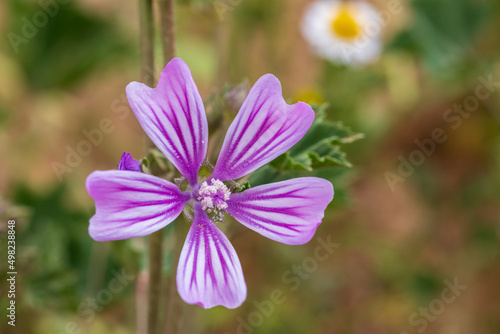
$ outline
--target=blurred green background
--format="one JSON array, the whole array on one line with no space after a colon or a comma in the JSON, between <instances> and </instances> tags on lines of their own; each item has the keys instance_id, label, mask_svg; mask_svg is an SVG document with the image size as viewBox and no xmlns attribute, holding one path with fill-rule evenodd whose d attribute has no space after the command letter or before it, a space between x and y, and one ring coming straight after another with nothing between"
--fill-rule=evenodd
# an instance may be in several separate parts
<instances>
[{"instance_id":1,"label":"blurred green background","mask_svg":"<svg viewBox=\"0 0 500 334\"><path fill-rule=\"evenodd\" d=\"M190 305L183 306L182 333L444 333L500 333L500 2L491 0L425 0L401 1L404 11L392 16L384 31L384 52L380 59L370 66L354 68L335 65L314 55L300 34L300 21L309 0L257 0L227 1L235 4L221 19L214 10L214 1L186 0L176 3L177 54L188 63L202 95L205 99L246 78L252 85L262 74L273 73L281 80L286 100L328 104L328 120L340 121L366 137L346 147L353 169L343 169L333 181L337 194L313 240L305 246L284 246L242 228L230 237L241 260L248 287L248 300L238 309L217 308L206 310ZM78 0L57 2L57 12L19 44L13 45L9 33L20 34L46 1L8 0L0 2L0 179L1 255L6 253L7 219L17 220L17 327L7 326L6 255L0 261L1 333L135 333L140 324L140 297L144 279L144 239L96 244L87 234L88 220L94 213L94 204L84 188L85 177L94 170L114 168L124 150L139 158L146 154L143 132L129 108L123 91L130 81L140 80L137 1L114 0ZM401 161L416 157L417 142L426 140L440 127L448 137L407 176L390 185L387 172L397 176ZM76 159L64 173L54 171L55 162L67 165L67 152L78 149L88 130L99 129L104 118L114 125L81 161ZM444 118L450 108L475 96L478 85L492 79L491 95L469 114L447 123ZM87 299L98 297L117 273L124 270L135 278L96 311L88 313ZM314 255L319 237L340 245L303 278L289 272ZM442 292L454 279L466 287L453 302L443 303ZM281 290L285 301L264 312L255 305L268 300L275 289ZM388 7L387 1L371 1L380 11ZM419 313L430 308L428 317ZM255 312L270 313L259 318ZM169 255L164 266L169 270Z\"/></svg>"}]
</instances>

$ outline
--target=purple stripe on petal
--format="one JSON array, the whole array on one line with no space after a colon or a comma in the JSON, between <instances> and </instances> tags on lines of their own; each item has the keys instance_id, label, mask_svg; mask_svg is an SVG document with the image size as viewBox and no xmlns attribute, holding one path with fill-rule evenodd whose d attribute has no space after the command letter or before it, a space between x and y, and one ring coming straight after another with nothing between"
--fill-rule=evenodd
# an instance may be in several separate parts
<instances>
[{"instance_id":1,"label":"purple stripe on petal","mask_svg":"<svg viewBox=\"0 0 500 334\"><path fill-rule=\"evenodd\" d=\"M119 162L118 166L118 170L125 170L141 172L142 171L141 167L141 163L133 158L130 153L128 153L124 152Z\"/></svg>"},{"instance_id":2,"label":"purple stripe on petal","mask_svg":"<svg viewBox=\"0 0 500 334\"><path fill-rule=\"evenodd\" d=\"M87 192L94 199L96 207L96 213L90 220L89 233L92 238L98 241L118 240L144 236L161 229L177 218L190 198L190 194L181 192L175 185L165 180L151 175L125 170L113 170L109 171L96 171L89 175L86 181Z\"/></svg>"},{"instance_id":3,"label":"purple stripe on petal","mask_svg":"<svg viewBox=\"0 0 500 334\"><path fill-rule=\"evenodd\" d=\"M208 125L203 103L188 66L180 59L174 58L165 68L162 73L157 87L153 89L141 83L133 82L128 85L126 91L131 107L144 130L153 142L191 184L196 184L198 171L206 155L208 136Z\"/></svg>"},{"instance_id":4,"label":"purple stripe on petal","mask_svg":"<svg viewBox=\"0 0 500 334\"><path fill-rule=\"evenodd\" d=\"M227 238L214 224L202 209L200 204L196 202L195 207L194 219L181 253L177 273L177 286L179 294L184 301L191 304L197 304L207 309L220 305L230 308L235 308L241 305L246 298L247 290L240 262L234 249Z\"/></svg>"},{"instance_id":5,"label":"purple stripe on petal","mask_svg":"<svg viewBox=\"0 0 500 334\"><path fill-rule=\"evenodd\" d=\"M301 102L290 106L284 101L279 80L269 73L260 78L254 85L242 106L237 116L232 123L227 132L220 154L213 172L210 178L225 180L237 179L253 171L271 161L288 150L302 138L311 125L314 119L314 112L310 106Z\"/></svg>"},{"instance_id":6,"label":"purple stripe on petal","mask_svg":"<svg viewBox=\"0 0 500 334\"><path fill-rule=\"evenodd\" d=\"M240 193L234 193L227 202L228 206L227 212L244 225L266 237L282 243L294 245L306 243L311 239L324 216L324 211L333 198L334 193L332 184L326 180L314 177L305 177L254 187Z\"/></svg>"}]
</instances>

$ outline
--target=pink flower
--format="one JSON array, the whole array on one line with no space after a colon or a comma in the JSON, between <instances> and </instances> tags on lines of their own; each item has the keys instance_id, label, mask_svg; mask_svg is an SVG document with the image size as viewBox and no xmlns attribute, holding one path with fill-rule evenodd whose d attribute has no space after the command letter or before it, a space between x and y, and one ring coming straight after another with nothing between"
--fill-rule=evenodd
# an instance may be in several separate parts
<instances>
[{"instance_id":1,"label":"pink flower","mask_svg":"<svg viewBox=\"0 0 500 334\"><path fill-rule=\"evenodd\" d=\"M194 209L193 222L181 253L176 277L178 292L185 302L208 308L220 305L230 308L239 307L246 298L247 290L240 262L233 247L227 238L215 225L227 212L245 226L271 239L290 245L304 244L312 238L324 215L324 210L333 198L333 188L330 182L320 178L306 177L254 187L239 193L232 193L223 182L243 177L271 161L288 150L304 136L314 120L314 113L310 106L301 102L288 106L282 98L281 86L277 78L269 74L260 78L253 87L227 133L217 162L211 175L200 186L198 172L206 156L208 137L208 125L203 103L188 67L181 59L173 59L163 71L157 87L153 89L137 82L129 84L126 90L131 107L144 130L155 144L188 181L189 187L183 192L175 184L155 176L137 172L138 162L125 153L120 162L120 170L94 171L86 180L87 190L96 203L96 214L90 219L89 234L97 241L117 240L144 236L159 230L176 219L188 203Z\"/></svg>"}]
</instances>

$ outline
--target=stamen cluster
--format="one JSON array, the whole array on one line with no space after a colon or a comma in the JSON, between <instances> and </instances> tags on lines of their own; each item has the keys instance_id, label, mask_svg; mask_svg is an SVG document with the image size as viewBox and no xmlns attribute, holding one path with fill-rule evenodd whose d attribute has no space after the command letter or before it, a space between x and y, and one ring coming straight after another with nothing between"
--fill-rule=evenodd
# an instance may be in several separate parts
<instances>
[{"instance_id":1,"label":"stamen cluster","mask_svg":"<svg viewBox=\"0 0 500 334\"><path fill-rule=\"evenodd\" d=\"M221 181L217 179L212 178L209 185L205 180L201 185L198 192L199 196L197 198L203 206L203 210L210 214L213 219L217 221L222 221L224 213L228 206L226 201L230 199L230 195L231 193L227 186Z\"/></svg>"}]
</instances>

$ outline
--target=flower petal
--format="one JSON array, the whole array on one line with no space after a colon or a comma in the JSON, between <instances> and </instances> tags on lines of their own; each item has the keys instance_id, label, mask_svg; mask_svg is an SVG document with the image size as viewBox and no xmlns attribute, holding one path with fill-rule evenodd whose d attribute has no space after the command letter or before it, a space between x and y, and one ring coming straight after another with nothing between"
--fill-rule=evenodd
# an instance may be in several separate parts
<instances>
[{"instance_id":1,"label":"flower petal","mask_svg":"<svg viewBox=\"0 0 500 334\"><path fill-rule=\"evenodd\" d=\"M241 305L246 298L247 290L240 262L234 249L227 238L211 221L198 202L195 206L194 219L181 253L177 273L177 286L179 294L184 301L191 304L197 304L207 309L219 305L229 308L235 308Z\"/></svg>"},{"instance_id":2,"label":"flower petal","mask_svg":"<svg viewBox=\"0 0 500 334\"><path fill-rule=\"evenodd\" d=\"M289 149L301 139L310 127L314 119L314 112L310 106L302 102L292 105L287 105L282 96L282 90L279 80L270 73L261 77L255 84L249 93L238 114L228 129L222 148L211 178L223 180L230 180L239 178L253 171L274 159Z\"/></svg>"},{"instance_id":3,"label":"flower petal","mask_svg":"<svg viewBox=\"0 0 500 334\"><path fill-rule=\"evenodd\" d=\"M183 193L173 184L160 178L147 174L130 171L110 170L112 171L95 171L88 176L86 183L88 193L95 200L96 208L96 213L90 220L89 233L92 238L98 241L118 240L144 236L161 229L173 221L182 211L190 197L188 193Z\"/></svg>"},{"instance_id":4,"label":"flower petal","mask_svg":"<svg viewBox=\"0 0 500 334\"><path fill-rule=\"evenodd\" d=\"M324 211L333 198L334 193L332 184L326 180L314 177L305 177L254 187L240 193L231 194L231 198L227 202L228 206L227 212L244 225L264 236L279 242L292 245L304 244L312 238L324 215Z\"/></svg>"},{"instance_id":5,"label":"flower petal","mask_svg":"<svg viewBox=\"0 0 500 334\"><path fill-rule=\"evenodd\" d=\"M163 71L157 87L153 89L141 83L133 82L127 86L126 91L131 107L144 130L153 142L188 181L192 185L196 184L198 171L206 155L208 136L208 125L203 103L188 66L180 59L176 58L169 62Z\"/></svg>"},{"instance_id":6,"label":"flower petal","mask_svg":"<svg viewBox=\"0 0 500 334\"><path fill-rule=\"evenodd\" d=\"M124 152L119 162L118 166L118 170L125 170L141 172L142 171L141 167L141 163L133 158L130 153L128 153Z\"/></svg>"}]
</instances>

